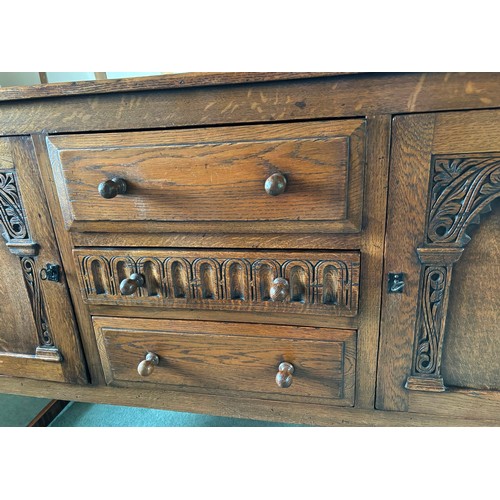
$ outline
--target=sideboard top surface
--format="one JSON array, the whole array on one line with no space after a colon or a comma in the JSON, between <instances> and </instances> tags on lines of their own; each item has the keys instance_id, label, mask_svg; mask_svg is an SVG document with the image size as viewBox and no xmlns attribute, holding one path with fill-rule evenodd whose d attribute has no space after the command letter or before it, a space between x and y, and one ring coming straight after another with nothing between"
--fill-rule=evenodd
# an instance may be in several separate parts
<instances>
[{"instance_id":1,"label":"sideboard top surface","mask_svg":"<svg viewBox=\"0 0 500 500\"><path fill-rule=\"evenodd\" d=\"M98 94L147 90L162 90L180 88L197 87L278 81L294 80L307 78L332 77L343 75L356 74L347 72L191 72L185 73L170 74L142 77L87 81L51 83L28 86L16 86L0 88L0 101L89 94Z\"/></svg>"}]
</instances>

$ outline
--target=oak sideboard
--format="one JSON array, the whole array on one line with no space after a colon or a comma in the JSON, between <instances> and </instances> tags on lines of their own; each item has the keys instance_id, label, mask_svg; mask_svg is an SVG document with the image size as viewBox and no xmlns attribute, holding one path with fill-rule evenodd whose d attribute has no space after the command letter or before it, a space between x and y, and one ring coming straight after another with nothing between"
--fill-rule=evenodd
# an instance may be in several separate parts
<instances>
[{"instance_id":1,"label":"oak sideboard","mask_svg":"<svg viewBox=\"0 0 500 500\"><path fill-rule=\"evenodd\" d=\"M69 400L137 406L314 425L402 425L488 426L500 424L500 73L190 73L144 78L0 88L0 312L0 392Z\"/></svg>"}]
</instances>

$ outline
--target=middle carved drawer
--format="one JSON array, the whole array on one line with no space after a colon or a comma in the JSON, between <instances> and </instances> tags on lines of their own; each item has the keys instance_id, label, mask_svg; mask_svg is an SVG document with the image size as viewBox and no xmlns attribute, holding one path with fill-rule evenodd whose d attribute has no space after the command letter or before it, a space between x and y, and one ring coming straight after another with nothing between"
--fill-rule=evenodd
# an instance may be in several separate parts
<instances>
[{"instance_id":1,"label":"middle carved drawer","mask_svg":"<svg viewBox=\"0 0 500 500\"><path fill-rule=\"evenodd\" d=\"M73 250L77 265L81 291L86 302L97 305L122 305L179 309L194 309L236 311L273 312L314 315L356 316L358 308L360 253L355 251L333 252L240 251L174 250L152 249L112 249L86 248Z\"/></svg>"}]
</instances>

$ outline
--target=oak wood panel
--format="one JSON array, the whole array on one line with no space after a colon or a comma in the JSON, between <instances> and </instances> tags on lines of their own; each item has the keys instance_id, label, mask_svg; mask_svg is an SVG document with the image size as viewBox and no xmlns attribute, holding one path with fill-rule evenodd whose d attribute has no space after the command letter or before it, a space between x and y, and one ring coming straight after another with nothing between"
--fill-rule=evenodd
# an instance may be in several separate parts
<instances>
[{"instance_id":1,"label":"oak wood panel","mask_svg":"<svg viewBox=\"0 0 500 500\"><path fill-rule=\"evenodd\" d=\"M67 376L64 363L51 362L39 358L34 355L22 354L0 353L0 378L5 377L25 377L39 380L59 382L68 382L69 377ZM76 363L73 369L78 369Z\"/></svg>"},{"instance_id":2,"label":"oak wood panel","mask_svg":"<svg viewBox=\"0 0 500 500\"><path fill-rule=\"evenodd\" d=\"M470 152L472 153L491 152L498 152L500 147L500 130L497 123L500 119L500 110L486 110L436 114L436 125L435 136L433 140L433 155ZM500 79L500 72L498 76Z\"/></svg>"},{"instance_id":3,"label":"oak wood panel","mask_svg":"<svg viewBox=\"0 0 500 500\"><path fill-rule=\"evenodd\" d=\"M121 305L180 309L229 310L235 312L261 312L334 317L339 316L356 316L358 309L360 252L339 252L333 253L307 252L231 251L140 249L119 249L115 250L86 248L73 250L77 265L81 292L88 303L104 305ZM277 277L286 279L289 290L288 296L282 301L273 301L271 291L274 281ZM135 273L144 276L144 283L129 294L122 292L122 283Z\"/></svg>"},{"instance_id":4,"label":"oak wood panel","mask_svg":"<svg viewBox=\"0 0 500 500\"><path fill-rule=\"evenodd\" d=\"M51 168L46 149L45 137L41 135L33 135L32 139L38 163L40 175L46 195L51 218L53 222L56 239L65 272L65 277L68 284L74 310L78 323L83 348L91 381L93 384L104 383L104 378L92 326L91 318L81 296L72 253L72 244L69 233L64 228L64 224L55 186L51 172Z\"/></svg>"},{"instance_id":5,"label":"oak wood panel","mask_svg":"<svg viewBox=\"0 0 500 500\"><path fill-rule=\"evenodd\" d=\"M493 389L500 390L500 224L500 200L493 204L493 212L483 217L484 220L469 233L473 238L467 245L460 260L454 266L448 310L447 329L443 347L442 370L445 385L458 387L478 389Z\"/></svg>"},{"instance_id":6,"label":"oak wood panel","mask_svg":"<svg viewBox=\"0 0 500 500\"><path fill-rule=\"evenodd\" d=\"M354 387L356 348L356 332L326 329L298 328L228 323L172 321L93 317L97 338L108 384L130 383L180 386L184 390L189 387L199 390L207 389L211 392L230 391L240 391L245 394L256 393L265 398L293 400L310 400L322 403L352 406L354 399ZM277 386L275 379L281 361L287 361L295 367L292 385L286 390ZM159 358L159 363L149 377L141 377L136 368L147 352L155 353Z\"/></svg>"},{"instance_id":7,"label":"oak wood panel","mask_svg":"<svg viewBox=\"0 0 500 500\"><path fill-rule=\"evenodd\" d=\"M14 167L11 151L10 144L10 138L0 138L0 169L13 169Z\"/></svg>"},{"instance_id":8,"label":"oak wood panel","mask_svg":"<svg viewBox=\"0 0 500 500\"><path fill-rule=\"evenodd\" d=\"M249 311L251 312L240 311L236 314L229 310L223 311L199 309L179 309L138 307L134 309L137 317L155 319L177 319L215 321L243 322L248 323L303 326L324 327L343 329L358 329L360 321L358 317L335 317L316 315L303 315L275 312L271 314L264 312ZM130 317L131 309L129 305L100 305L88 304L89 314L96 316L111 316Z\"/></svg>"},{"instance_id":9,"label":"oak wood panel","mask_svg":"<svg viewBox=\"0 0 500 500\"><path fill-rule=\"evenodd\" d=\"M158 390L144 388L138 389L114 387L74 386L67 384L44 382L14 378L0 377L0 391L5 393L29 395L48 398L69 399L74 401L133 406L212 414L216 415L313 425L334 426L500 426L497 409L489 413L490 419L479 420L474 416L467 418L457 418L450 415L436 415L411 412L368 410L325 405L265 400L254 398L240 398L236 396L184 393L180 391ZM476 398L474 405L481 404L481 400Z\"/></svg>"},{"instance_id":10,"label":"oak wood panel","mask_svg":"<svg viewBox=\"0 0 500 500\"><path fill-rule=\"evenodd\" d=\"M367 74L282 82L274 82L229 86L158 91L131 92L125 95L77 96L0 103L0 135L14 135L32 133L62 133L84 131L129 130L235 123L250 123L327 118L360 117L368 115L500 107L500 77L498 73L412 73L408 74Z\"/></svg>"},{"instance_id":11,"label":"oak wood panel","mask_svg":"<svg viewBox=\"0 0 500 500\"><path fill-rule=\"evenodd\" d=\"M61 265L61 261L58 248L54 236L54 232L39 174L38 166L31 138L27 137L11 139L12 153L14 161L17 166L17 174L32 238L41 246L37 258L43 267L48 263ZM85 362L81 348L77 324L74 316L63 269L61 270L61 282L40 281L41 292L43 296L47 322L55 345L63 357L62 368L66 381L81 384L87 383L87 376Z\"/></svg>"},{"instance_id":12,"label":"oak wood panel","mask_svg":"<svg viewBox=\"0 0 500 500\"><path fill-rule=\"evenodd\" d=\"M489 217L488 210L496 207L500 194L498 177L500 152L499 111L436 114L433 142L424 136L399 156L401 148L394 147L391 189L400 188L389 196L389 218L387 240L397 242L397 246L387 248L386 265L396 261L408 275L409 282L399 300L396 295L386 299L383 314L387 319L381 330L381 351L387 351L380 358L379 394L385 401L389 398L394 409L406 409L410 403L413 412L431 412L434 404L447 409L450 415L459 415L463 400L471 401L477 391L446 391L441 371L442 358L447 362L446 372L453 381L455 369L459 374L455 380L479 386L496 388L499 378L498 361L492 360L481 382L481 367L489 361L480 351L498 340L499 309L496 295L486 281L496 273L485 270L476 290L467 295L464 301L456 302L463 293L460 277L457 282L456 273L467 266L469 273L473 268L471 261L463 260L470 246L470 239L482 234L471 227ZM485 239L491 243L473 256L481 267L483 259L494 266L495 238L491 235ZM391 225L391 218L402 220L406 211L398 199L410 199L414 221L418 219L419 225ZM468 350L464 343L465 352L443 352L443 345L460 342L461 330L467 326ZM395 145L401 143L401 137L410 136L415 129L415 117L399 117L408 125L395 136ZM392 301L403 301L408 307L399 309L398 323L389 323ZM458 324L463 308L481 308ZM414 396L413 391L435 391L431 394ZM402 175L411 163L412 177ZM421 115L418 120L432 119L432 115ZM456 325L458 336L454 337L451 325ZM420 274L420 287L412 286ZM477 325L470 322L479 311ZM405 386L411 391L403 390L404 380L411 370ZM470 363L478 365L476 370L470 370ZM457 293L453 294L454 283L458 283ZM398 348L399 357L390 351ZM391 359L397 362L389 367ZM385 345L388 340L394 347ZM498 398L492 390L492 398Z\"/></svg>"},{"instance_id":13,"label":"oak wood panel","mask_svg":"<svg viewBox=\"0 0 500 500\"><path fill-rule=\"evenodd\" d=\"M453 389L444 393L436 394L414 391L410 391L409 396L409 412L433 414L445 419L450 418L461 418L483 420L495 420L500 422L500 417L498 409L500 404L500 393L497 391L485 391L457 389Z\"/></svg>"},{"instance_id":14,"label":"oak wood panel","mask_svg":"<svg viewBox=\"0 0 500 500\"><path fill-rule=\"evenodd\" d=\"M89 230L86 221L126 221L128 230L147 231L148 227L139 221L164 221L162 231L226 231L257 230L273 233L310 231L312 222L316 232L355 232L360 230L364 160L364 122L360 120L313 123L282 124L173 131L112 134L100 134L50 137L48 146L67 229ZM125 179L128 192L111 199L104 199L97 190L100 183L115 178ZM288 179L285 192L278 196L269 196L264 189L265 180L279 171ZM114 225L100 225L101 232Z\"/></svg>"},{"instance_id":15,"label":"oak wood panel","mask_svg":"<svg viewBox=\"0 0 500 500\"><path fill-rule=\"evenodd\" d=\"M0 351L15 353L34 353L37 343L36 327L31 310L31 306L19 257L11 253L5 244L4 240L0 238Z\"/></svg>"},{"instance_id":16,"label":"oak wood panel","mask_svg":"<svg viewBox=\"0 0 500 500\"><path fill-rule=\"evenodd\" d=\"M358 352L357 375L356 407L367 408L374 408L380 318L381 296L381 289L383 282L383 259L386 218L388 172L390 147L391 116L381 116L369 117L367 121L367 163L368 167L365 172L365 196L363 212L363 235L360 247L361 249L359 323Z\"/></svg>"},{"instance_id":17,"label":"oak wood panel","mask_svg":"<svg viewBox=\"0 0 500 500\"><path fill-rule=\"evenodd\" d=\"M308 78L353 74L349 72L249 72L245 73L231 72L208 72L198 73L194 72L166 75L162 75L130 78L110 79L106 80L106 73L96 73L96 81L62 82L43 85L43 80L41 85L6 87L0 89L0 101L8 100L29 99L73 95L127 92L138 90L158 90L188 87L202 87L216 85L230 85L246 83L273 81L277 80L281 81ZM104 75L104 78L97 79L97 74Z\"/></svg>"},{"instance_id":18,"label":"oak wood panel","mask_svg":"<svg viewBox=\"0 0 500 500\"><path fill-rule=\"evenodd\" d=\"M141 246L148 247L203 248L231 248L268 249L280 249L285 248L289 249L326 250L350 250L360 248L362 238L361 234L297 234L293 235L281 234L264 234L192 233L153 233L147 232L140 235ZM137 243L137 233L79 233L75 232L71 235L74 246L79 247L134 247Z\"/></svg>"},{"instance_id":19,"label":"oak wood panel","mask_svg":"<svg viewBox=\"0 0 500 500\"><path fill-rule=\"evenodd\" d=\"M407 393L404 388L404 383L410 373L414 331L414 325L417 306L415 299L419 286L420 263L415 250L420 243L424 231L427 200L425 195L429 180L429 168L435 117L431 115L404 115L393 119L393 141L391 153L387 228L385 250L384 276L390 273L405 273L405 292L401 294L387 294L386 283L383 290L382 303L381 329L376 407L380 409L407 411Z\"/></svg>"}]
</instances>

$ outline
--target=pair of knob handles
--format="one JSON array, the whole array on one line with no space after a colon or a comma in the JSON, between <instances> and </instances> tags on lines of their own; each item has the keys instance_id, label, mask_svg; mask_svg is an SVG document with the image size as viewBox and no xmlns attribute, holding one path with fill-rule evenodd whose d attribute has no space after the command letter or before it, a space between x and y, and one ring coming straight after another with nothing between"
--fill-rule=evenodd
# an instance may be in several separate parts
<instances>
[{"instance_id":1,"label":"pair of knob handles","mask_svg":"<svg viewBox=\"0 0 500 500\"><path fill-rule=\"evenodd\" d=\"M270 297L273 302L285 302L289 296L290 289L289 282L283 278L276 278L273 283L270 289ZM134 273L120 282L120 291L122 295L131 295L135 293L139 287L144 286L145 282L144 276L142 274Z\"/></svg>"},{"instance_id":2,"label":"pair of knob handles","mask_svg":"<svg viewBox=\"0 0 500 500\"><path fill-rule=\"evenodd\" d=\"M100 183L98 187L98 191L101 196L106 199L111 199L120 194L125 194L127 191L127 182L121 178L113 178ZM264 187L267 194L272 196L276 196L284 193L286 189L287 181L285 176L279 172L277 172L268 177L265 182Z\"/></svg>"},{"instance_id":3,"label":"pair of knob handles","mask_svg":"<svg viewBox=\"0 0 500 500\"><path fill-rule=\"evenodd\" d=\"M290 363L286 362L281 362L278 368L278 372L275 379L278 386L282 388L286 388L290 387L293 381L293 374L295 370L294 366ZM159 356L152 352L148 352L143 360L139 364L137 369L140 376L147 377L153 373L155 368L159 363Z\"/></svg>"}]
</instances>

